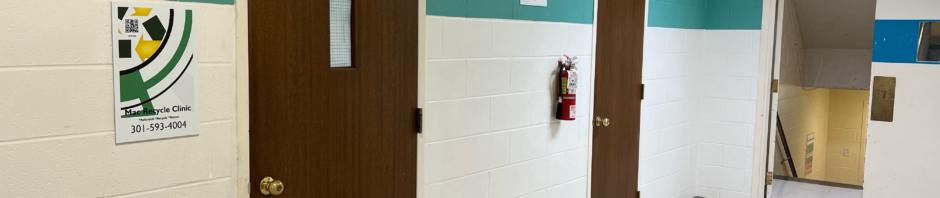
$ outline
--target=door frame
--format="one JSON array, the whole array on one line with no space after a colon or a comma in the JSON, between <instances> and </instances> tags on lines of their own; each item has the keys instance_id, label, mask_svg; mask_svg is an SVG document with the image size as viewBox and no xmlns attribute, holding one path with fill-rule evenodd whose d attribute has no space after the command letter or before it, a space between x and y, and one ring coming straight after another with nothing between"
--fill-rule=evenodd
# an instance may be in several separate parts
<instances>
[{"instance_id":1,"label":"door frame","mask_svg":"<svg viewBox=\"0 0 940 198\"><path fill-rule=\"evenodd\" d=\"M251 190L255 190L256 186L250 181L249 128L249 82L248 73L249 69L248 36L248 0L235 0L236 30L236 127L237 166L236 171L236 195L240 198L250 197ZM425 94L424 79L425 65L426 59L425 54L426 0L419 0L418 17L418 102L418 108L424 108ZM424 197L425 193L423 188L424 178L424 139L423 134L418 134L417 149L417 181L415 185L418 198ZM594 20L592 35L592 54L596 54L596 42L597 0L594 0ZM591 182L591 172L592 152L587 153L587 187L590 188ZM594 117L594 107L592 102L589 108L589 117ZM593 139L588 140L588 151L593 150ZM593 135L593 126L589 131L589 135ZM587 190L587 197L590 197L591 190ZM590 65L595 66L593 57ZM591 72L592 78L595 73ZM593 98L594 91L591 92Z\"/></svg>"},{"instance_id":2,"label":"door frame","mask_svg":"<svg viewBox=\"0 0 940 198\"><path fill-rule=\"evenodd\" d=\"M418 163L410 165L406 160L416 160L414 162L420 162L419 156L420 152L410 149L417 149L419 146L412 147L401 144L418 140L417 134L420 134L420 128L416 131L415 125L406 123L418 123L415 119L420 119L420 114L415 114L415 110L420 101L416 99L423 94L417 91L420 85L417 81L420 79L420 72L423 72L417 67L419 59L401 58L400 55L407 55L411 53L424 54L418 52L418 44L422 43L424 39L417 38L422 35L416 31L424 29L423 18L418 20L417 16L423 16L423 14L415 15L403 13L401 9L396 9L399 11L385 9L387 11L378 11L372 14L365 13L367 19L358 20L354 18L355 23L361 22L365 23L376 22L375 20L383 20L378 17L407 17L398 19L407 19L398 21L404 22L395 27L415 28L411 32L406 30L404 38L400 37L389 40L392 38L380 36L382 34L370 34L362 37L362 40L358 37L354 38L355 41L364 40L372 40L376 42L380 45L385 44L397 45L402 44L408 48L398 48L399 50L388 51L385 49L373 49L353 50L357 52L361 51L364 53L377 50L390 53L379 53L374 57L365 62L376 62L373 64L387 64L387 61L380 59L386 59L390 58L394 61L402 61L400 66L406 70L386 69L381 71L381 68L365 69L359 68L356 73L362 73L353 75L366 75L364 74L387 76L392 75L404 75L408 78L396 78L400 81L387 80L383 81L373 79L358 83L362 85L360 89L365 89L374 88L383 89L391 94L399 94L392 100L381 100L380 103L373 103L376 101L365 100L363 104L375 106L385 110L386 115L381 118L381 124L377 125L374 123L353 128L358 132L377 132L373 129L379 130L383 127L392 127L404 129L403 132L409 136L396 135L387 137L381 136L383 138L395 138L394 143L388 143L387 140L371 138L378 141L371 142L359 143L360 146L351 148L362 150L364 147L360 145L367 145L367 154L365 158L375 158L372 160L386 160L389 158L382 155L393 154L392 164L383 163L384 165L362 165L363 155L361 150L358 156L352 159L359 158L358 167L353 169L353 171L358 171L360 175L380 174L384 177L383 180L390 179L385 183L368 182L367 186L378 187L389 192L393 191L398 196L404 195L409 196L417 195L418 191L410 191L404 186L412 185L416 187L420 186L417 179L422 178L418 173L421 168ZM249 12L250 7L248 0L235 0L236 28L236 88L236 145L231 145L236 147L237 153L236 172L237 182L236 193L238 197L250 197L258 194L252 192L258 190L259 175L251 175L257 174L258 168L265 168L263 167L257 167L257 162L252 162L251 157L249 127L251 98L256 97L250 95L250 90L252 86L249 80L250 76L249 58L251 58L249 40L250 33L258 28L248 27L253 24L248 17L258 12ZM423 13L425 0L416 0L406 4L405 11ZM386 152L390 150L375 150L376 144L385 148L394 147L396 153L385 153L381 155L375 155L375 152ZM352 8L355 16L356 10L385 5L363 5L354 4ZM401 88L401 86L393 86L388 82L397 83L414 83L415 87L409 88ZM379 191L370 190L371 188L360 188L358 196L363 196L363 192L375 194ZM330 68L329 72L337 72L348 73L349 68ZM395 174L389 174L392 172L384 171L386 165L393 165ZM354 94L362 94L366 92L372 92L376 90L360 91ZM379 116L367 113L356 112L357 114ZM414 101L413 105L408 105L408 101ZM336 177L336 173L331 173L330 177ZM374 135L387 134L388 133L375 133ZM396 74L387 72L404 72ZM255 163L255 167L251 167L251 163ZM399 42L398 44L388 41L395 41ZM259 148L255 148L254 152L257 152ZM396 186L387 186L392 183ZM340 179L344 175L338 175ZM262 9L267 6L261 5ZM415 152L410 154L407 153L413 151ZM349 191L354 194L356 191ZM383 118L386 116L391 116L388 118ZM412 190L421 189L422 188L416 188ZM255 169L253 173L251 168ZM354 57L355 61L359 60ZM256 7L260 5L253 5ZM400 41L407 41L407 43ZM347 89L347 87L341 89Z\"/></svg>"},{"instance_id":3,"label":"door frame","mask_svg":"<svg viewBox=\"0 0 940 198\"><path fill-rule=\"evenodd\" d=\"M590 65L591 65L591 88L590 104L588 108L588 119L594 118L595 114L594 110L595 106L596 80L596 70L597 69L596 62L597 33L598 9L598 0L592 0L594 5L593 12L592 37L591 52L592 56ZM586 179L586 197L591 198L592 174L593 160L594 138L589 138L587 148L587 171L585 179ZM589 127L588 132L588 137L594 137L595 127ZM647 5L647 12L648 14L648 3Z\"/></svg>"},{"instance_id":4,"label":"door frame","mask_svg":"<svg viewBox=\"0 0 940 198\"><path fill-rule=\"evenodd\" d=\"M240 198L246 198L250 197L251 190L256 188L251 188L250 174L249 137L249 77L248 28L248 0L236 0L235 4L236 28L236 64L236 111L236 160L237 167L236 170L236 196Z\"/></svg>"},{"instance_id":5,"label":"door frame","mask_svg":"<svg viewBox=\"0 0 940 198\"><path fill-rule=\"evenodd\" d=\"M777 35L776 31L779 26L777 18L778 4L778 0L763 0L760 46L760 50L757 99L755 135L754 136L754 152L752 167L751 198L764 198L767 191L770 192L770 188L765 185L765 174L768 170L768 157L773 158L773 152L770 148L773 142L769 139L775 137L776 131L773 123L775 123L776 103L777 93L772 93L771 86L772 79L779 79L779 66L775 65L775 60L779 59L779 47L776 42L781 35Z\"/></svg>"}]
</instances>

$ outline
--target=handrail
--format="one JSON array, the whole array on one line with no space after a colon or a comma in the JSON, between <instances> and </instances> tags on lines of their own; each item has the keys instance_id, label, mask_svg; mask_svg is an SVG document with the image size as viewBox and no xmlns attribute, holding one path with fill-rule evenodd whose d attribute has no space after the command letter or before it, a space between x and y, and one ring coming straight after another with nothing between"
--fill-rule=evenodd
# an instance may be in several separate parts
<instances>
[{"instance_id":1,"label":"handrail","mask_svg":"<svg viewBox=\"0 0 940 198\"><path fill-rule=\"evenodd\" d=\"M789 147L781 122L780 117L778 112L777 117L777 129L778 133L776 133L780 136L786 156L786 160L787 160L793 177L798 178L797 170L796 169L794 165L792 156Z\"/></svg>"}]
</instances>

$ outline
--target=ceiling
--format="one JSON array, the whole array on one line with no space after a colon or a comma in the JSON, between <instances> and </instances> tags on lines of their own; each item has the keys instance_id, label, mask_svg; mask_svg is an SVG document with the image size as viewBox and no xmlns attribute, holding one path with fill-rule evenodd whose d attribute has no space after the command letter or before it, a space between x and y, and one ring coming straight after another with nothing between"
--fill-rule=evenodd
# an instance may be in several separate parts
<instances>
[{"instance_id":1,"label":"ceiling","mask_svg":"<svg viewBox=\"0 0 940 198\"><path fill-rule=\"evenodd\" d=\"M806 48L832 48L855 49L872 49L874 26L876 0L793 0L796 5L798 18L802 32L804 44Z\"/></svg>"}]
</instances>

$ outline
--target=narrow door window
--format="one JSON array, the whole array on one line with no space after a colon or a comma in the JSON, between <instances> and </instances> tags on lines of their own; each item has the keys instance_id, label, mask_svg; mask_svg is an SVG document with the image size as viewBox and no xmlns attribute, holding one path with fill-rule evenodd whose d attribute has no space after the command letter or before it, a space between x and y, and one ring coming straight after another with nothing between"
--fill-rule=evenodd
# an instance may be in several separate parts
<instances>
[{"instance_id":1,"label":"narrow door window","mask_svg":"<svg viewBox=\"0 0 940 198\"><path fill-rule=\"evenodd\" d=\"M331 67L352 67L352 20L352 0L330 0L330 57Z\"/></svg>"}]
</instances>

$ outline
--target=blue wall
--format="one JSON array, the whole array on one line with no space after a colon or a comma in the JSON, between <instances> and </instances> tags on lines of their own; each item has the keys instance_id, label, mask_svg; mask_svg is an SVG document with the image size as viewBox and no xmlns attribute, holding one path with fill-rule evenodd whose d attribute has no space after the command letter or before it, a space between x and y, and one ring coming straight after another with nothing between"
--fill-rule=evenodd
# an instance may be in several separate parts
<instances>
[{"instance_id":1,"label":"blue wall","mask_svg":"<svg viewBox=\"0 0 940 198\"><path fill-rule=\"evenodd\" d=\"M873 41L872 62L901 63L936 64L940 64L937 62L918 62L917 57L920 34L920 22L940 22L940 20L875 20L874 38Z\"/></svg>"}]
</instances>

